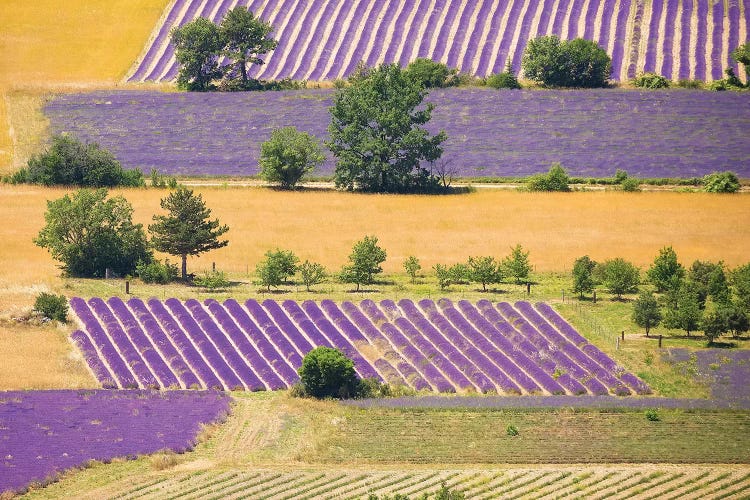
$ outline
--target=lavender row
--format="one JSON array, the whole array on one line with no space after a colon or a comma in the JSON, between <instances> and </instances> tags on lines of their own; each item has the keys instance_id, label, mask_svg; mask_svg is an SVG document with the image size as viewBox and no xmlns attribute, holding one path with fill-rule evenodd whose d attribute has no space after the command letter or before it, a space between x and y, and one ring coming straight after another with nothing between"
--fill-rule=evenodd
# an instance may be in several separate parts
<instances>
[{"instance_id":1,"label":"lavender row","mask_svg":"<svg viewBox=\"0 0 750 500\"><path fill-rule=\"evenodd\" d=\"M744 139L750 124L750 102L743 94L678 90L654 91L614 90L497 92L489 88L434 89L426 99L436 106L429 127L432 133L444 129L448 135L443 156L457 171L457 176L523 176L547 171L551 163L559 161L573 176L609 177L618 167L637 177L699 177L717 170L733 170L741 177L750 177L750 144ZM176 175L257 175L260 144L268 139L274 127L293 126L326 140L332 94L328 89L256 93L196 93L178 94L125 91L59 95L44 107L54 133L68 132L86 141L96 142L112 151L125 168L158 169L161 173ZM316 175L331 175L335 169L334 157L329 156ZM199 123L188 119L196 114L207 118ZM502 125L510 119L514 127Z\"/></svg>"},{"instance_id":2,"label":"lavender row","mask_svg":"<svg viewBox=\"0 0 750 500\"><path fill-rule=\"evenodd\" d=\"M278 47L264 58L268 64L251 67L250 76L262 78L287 78L329 80L349 76L360 59L371 65L380 60L407 64L417 56L445 61L464 72L484 76L502 70L508 59L517 72L527 41L534 36L553 34L569 38L584 37L606 43L609 39L609 21L618 0L600 0L606 3L598 20L600 1L562 0L554 12L549 0L532 0L521 16L525 2L521 0L499 4L491 0L471 0L464 2L417 0L402 3L377 0L347 1L341 6L326 0L312 0L312 5L292 0L240 0L237 5L247 7L274 26ZM131 70L130 81L158 81L175 79L177 66L168 34L172 26L180 26L197 17L206 17L217 23L228 9L228 0L179 0L173 5L149 43L144 56ZM627 26L630 2L622 2L619 9L613 59L620 60L623 48L629 45ZM741 10L728 12L731 26L741 22ZM613 65L613 79L621 79L621 64ZM328 36L322 36L324 23L333 26ZM725 59L731 48L720 47ZM535 14L542 9L538 24L534 24ZM518 40L515 50L510 54L512 40ZM650 46L647 57L660 48ZM646 6L660 14L659 6ZM504 31L500 32L502 19L506 19ZM415 13L409 25L407 21L411 11ZM655 37L660 24L654 23ZM583 32L578 33L581 21L584 25ZM451 38L454 23L457 29Z\"/></svg>"}]
</instances>

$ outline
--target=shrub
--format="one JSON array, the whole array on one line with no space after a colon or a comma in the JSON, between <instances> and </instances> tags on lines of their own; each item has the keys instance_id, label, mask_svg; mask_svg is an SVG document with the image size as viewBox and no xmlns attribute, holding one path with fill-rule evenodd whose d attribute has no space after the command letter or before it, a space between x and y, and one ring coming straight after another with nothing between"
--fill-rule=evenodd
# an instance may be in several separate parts
<instances>
[{"instance_id":1,"label":"shrub","mask_svg":"<svg viewBox=\"0 0 750 500\"><path fill-rule=\"evenodd\" d=\"M506 434L511 437L520 435L518 430L514 425L510 424L506 427Z\"/></svg>"},{"instance_id":2,"label":"shrub","mask_svg":"<svg viewBox=\"0 0 750 500\"><path fill-rule=\"evenodd\" d=\"M325 347L317 347L308 353L303 359L302 364L298 371L304 395L319 398L344 398L353 397L357 395L360 384L355 371L353 362L337 349Z\"/></svg>"},{"instance_id":3,"label":"shrub","mask_svg":"<svg viewBox=\"0 0 750 500\"><path fill-rule=\"evenodd\" d=\"M299 131L294 126L274 130L271 134L270 139L262 143L259 161L260 171L260 178L272 183L279 183L283 189L293 189L303 176L310 173L326 159L316 138L308 133Z\"/></svg>"},{"instance_id":4,"label":"shrub","mask_svg":"<svg viewBox=\"0 0 750 500\"><path fill-rule=\"evenodd\" d=\"M62 295L58 295L42 292L36 298L34 306L34 309L47 318L65 323L67 322L68 303L66 297Z\"/></svg>"},{"instance_id":5,"label":"shrub","mask_svg":"<svg viewBox=\"0 0 750 500\"><path fill-rule=\"evenodd\" d=\"M490 75L486 80L486 85L496 89L520 89L522 88L515 74L509 60L503 72Z\"/></svg>"},{"instance_id":6,"label":"shrub","mask_svg":"<svg viewBox=\"0 0 750 500\"><path fill-rule=\"evenodd\" d=\"M159 260L154 260L149 262L139 261L136 266L136 275L145 283L149 283L166 284L176 280L179 275L179 271L176 264L171 264L167 258L162 264Z\"/></svg>"},{"instance_id":7,"label":"shrub","mask_svg":"<svg viewBox=\"0 0 750 500\"><path fill-rule=\"evenodd\" d=\"M734 193L739 191L741 186L738 177L732 171L726 171L724 172L716 172L706 175L703 180L704 191L715 193Z\"/></svg>"},{"instance_id":8,"label":"shrub","mask_svg":"<svg viewBox=\"0 0 750 500\"><path fill-rule=\"evenodd\" d=\"M551 167L547 174L537 174L530 177L526 185L526 189L530 191L544 191L553 192L551 191L565 192L570 191L569 183L570 179L564 168L558 163L554 163Z\"/></svg>"},{"instance_id":9,"label":"shrub","mask_svg":"<svg viewBox=\"0 0 750 500\"><path fill-rule=\"evenodd\" d=\"M691 80L692 79L681 79L676 82L676 86L680 88L691 89L700 89L704 88L705 84L703 81L695 79Z\"/></svg>"},{"instance_id":10,"label":"shrub","mask_svg":"<svg viewBox=\"0 0 750 500\"><path fill-rule=\"evenodd\" d=\"M635 192L640 191L640 180L632 177L628 177L620 182L621 190L628 192Z\"/></svg>"},{"instance_id":11,"label":"shrub","mask_svg":"<svg viewBox=\"0 0 750 500\"><path fill-rule=\"evenodd\" d=\"M222 271L213 271L209 272L207 271L200 277L196 277L194 280L194 284L203 288L214 291L228 288L232 284L226 279L226 274Z\"/></svg>"},{"instance_id":12,"label":"shrub","mask_svg":"<svg viewBox=\"0 0 750 500\"><path fill-rule=\"evenodd\" d=\"M276 287L284 283L297 272L297 265L299 258L291 251L277 249L274 251L270 250L265 253L265 258L256 265L256 273L262 286L266 286L269 292L272 286Z\"/></svg>"},{"instance_id":13,"label":"shrub","mask_svg":"<svg viewBox=\"0 0 750 500\"><path fill-rule=\"evenodd\" d=\"M651 89L668 88L670 84L668 79L663 76L653 73L648 72L641 74L632 80L632 84L637 87Z\"/></svg>"},{"instance_id":14,"label":"shrub","mask_svg":"<svg viewBox=\"0 0 750 500\"><path fill-rule=\"evenodd\" d=\"M438 88L458 85L459 79L457 76L458 70L454 68L448 68L447 64L433 61L427 58L417 58L408 65L405 70L406 75L418 83L424 88Z\"/></svg>"},{"instance_id":15,"label":"shrub","mask_svg":"<svg viewBox=\"0 0 750 500\"><path fill-rule=\"evenodd\" d=\"M660 420L660 418L657 410L655 409L647 409L645 412L645 416L648 421L650 421L655 422Z\"/></svg>"},{"instance_id":16,"label":"shrub","mask_svg":"<svg viewBox=\"0 0 750 500\"><path fill-rule=\"evenodd\" d=\"M411 283L415 283L417 275L421 269L421 265L417 257L413 256L410 256L404 261L403 266L405 270L411 279Z\"/></svg>"},{"instance_id":17,"label":"shrub","mask_svg":"<svg viewBox=\"0 0 750 500\"><path fill-rule=\"evenodd\" d=\"M526 77L549 87L582 87L586 88L605 87L610 76L611 60L608 54L595 42L579 38L572 40L562 40L554 34L533 39L528 42L523 57L522 64Z\"/></svg>"}]
</instances>

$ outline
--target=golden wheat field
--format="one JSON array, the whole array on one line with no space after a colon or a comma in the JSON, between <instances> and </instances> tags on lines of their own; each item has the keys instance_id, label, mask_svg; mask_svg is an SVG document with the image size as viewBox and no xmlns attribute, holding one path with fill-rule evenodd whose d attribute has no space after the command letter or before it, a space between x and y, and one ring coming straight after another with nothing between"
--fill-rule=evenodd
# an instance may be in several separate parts
<instances>
[{"instance_id":1,"label":"golden wheat field","mask_svg":"<svg viewBox=\"0 0 750 500\"><path fill-rule=\"evenodd\" d=\"M475 255L505 256L517 242L529 250L536 271L569 271L575 258L587 254L597 261L619 256L645 267L664 245L673 245L682 261L689 264L694 259L723 260L730 268L750 260L747 249L750 244L750 196L665 192L622 193L618 192L528 193L485 188L466 195L434 196L369 195L327 191L282 192L264 188L198 187L213 214L229 226L229 245L188 262L193 271L208 268L212 262L231 273L253 268L267 250L277 248L293 250L301 259L315 260L334 270L344 264L354 242L366 235L376 235L389 256L383 268L388 272L400 271L403 259L411 254L419 257L425 270L436 263L454 263ZM51 281L58 273L55 262L31 241L44 223L45 201L61 197L66 190L29 186L1 186L0 198L5 209L0 216L0 239L4 242L0 280L23 285ZM152 188L111 191L125 196L133 205L136 220L148 225L167 191Z\"/></svg>"}]
</instances>

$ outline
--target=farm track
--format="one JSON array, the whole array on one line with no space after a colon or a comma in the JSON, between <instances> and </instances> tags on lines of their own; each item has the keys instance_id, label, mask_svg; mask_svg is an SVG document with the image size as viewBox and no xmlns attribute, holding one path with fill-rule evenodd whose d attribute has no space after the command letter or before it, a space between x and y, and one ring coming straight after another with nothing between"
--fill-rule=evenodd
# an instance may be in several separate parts
<instances>
[{"instance_id":1,"label":"farm track","mask_svg":"<svg viewBox=\"0 0 750 500\"><path fill-rule=\"evenodd\" d=\"M625 80L644 70L662 73L668 77L710 79L721 78L724 66L733 64L729 56L750 18L746 4L724 8L723 2L708 7L708 0L697 0L698 9L691 9L688 23L665 22L680 13L691 0L657 0L653 2L633 1L607 0L556 0L552 6L548 0L516 0L500 7L498 0L458 0L454 2L419 0L395 4L378 0L355 2L347 0L333 10L329 0L311 0L304 2L288 0L176 0L167 10L153 32L141 58L129 71L129 81L161 81L175 79L177 67L167 34L172 26L179 26L199 16L218 21L230 6L245 6L275 26L279 46L266 56L267 65L251 67L250 76L260 78L304 78L319 81L348 77L360 59L370 65L382 62L398 62L404 66L417 57L426 57L458 67L461 71L483 76L502 71L508 60L518 72L526 42L534 36L555 34L564 39L583 37L605 43L613 60L613 80ZM326 19L325 36L319 36L321 17ZM700 36L699 51L686 52ZM547 22L541 22L544 9L553 11ZM690 67L678 65L685 58L690 58ZM624 52L632 55L628 61L620 56ZM696 33L698 19L703 23ZM481 11L487 18L477 19Z\"/></svg>"}]
</instances>

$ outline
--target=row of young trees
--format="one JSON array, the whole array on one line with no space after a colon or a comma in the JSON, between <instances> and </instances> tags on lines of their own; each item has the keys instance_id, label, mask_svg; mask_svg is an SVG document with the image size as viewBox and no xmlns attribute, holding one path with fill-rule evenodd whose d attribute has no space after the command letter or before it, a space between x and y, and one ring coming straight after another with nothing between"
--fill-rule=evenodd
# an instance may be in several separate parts
<instances>
[{"instance_id":1,"label":"row of young trees","mask_svg":"<svg viewBox=\"0 0 750 500\"><path fill-rule=\"evenodd\" d=\"M729 271L723 263L697 260L687 269L679 263L676 253L672 247L664 247L646 272L646 282L654 288L641 290L633 305L632 320L648 334L651 329L661 324L667 328L684 330L689 337L691 332L702 330L711 343L718 336L730 332L736 337L750 329L750 263ZM598 263L585 256L575 260L573 269L574 291L583 298L585 293L592 293L597 285L603 285L605 289L620 299L623 294L638 292L641 279L639 268L621 258Z\"/></svg>"}]
</instances>

